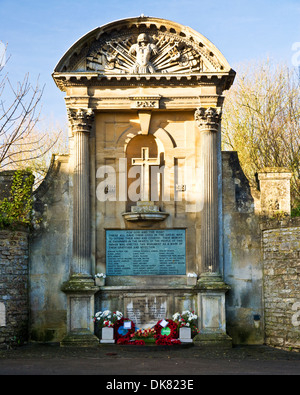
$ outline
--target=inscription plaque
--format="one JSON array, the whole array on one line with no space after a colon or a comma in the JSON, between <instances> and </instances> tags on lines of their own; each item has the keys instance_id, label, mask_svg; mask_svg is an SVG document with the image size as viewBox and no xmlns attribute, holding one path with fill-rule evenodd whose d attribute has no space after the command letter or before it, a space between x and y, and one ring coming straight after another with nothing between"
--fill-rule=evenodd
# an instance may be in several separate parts
<instances>
[{"instance_id":1,"label":"inscription plaque","mask_svg":"<svg viewBox=\"0 0 300 395\"><path fill-rule=\"evenodd\" d=\"M157 322L159 320L166 318L167 314L167 300L166 296L162 295L153 296L145 295L134 295L136 296L124 298L125 312L126 317L134 322L138 328L145 328L154 326Z\"/></svg>"},{"instance_id":2,"label":"inscription plaque","mask_svg":"<svg viewBox=\"0 0 300 395\"><path fill-rule=\"evenodd\" d=\"M106 273L111 276L122 275L126 276L145 275L186 275L186 252L185 229L166 229L162 230L106 230Z\"/></svg>"}]
</instances>

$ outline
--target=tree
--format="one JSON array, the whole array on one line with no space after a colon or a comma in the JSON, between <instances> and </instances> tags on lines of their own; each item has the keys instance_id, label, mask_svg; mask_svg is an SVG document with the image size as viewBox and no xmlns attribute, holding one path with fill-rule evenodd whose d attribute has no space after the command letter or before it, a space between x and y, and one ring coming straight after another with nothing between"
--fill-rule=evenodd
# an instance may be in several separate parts
<instances>
[{"instance_id":1,"label":"tree","mask_svg":"<svg viewBox=\"0 0 300 395\"><path fill-rule=\"evenodd\" d=\"M300 92L299 77L296 71L283 64L275 64L268 60L258 62L254 62L238 67L236 80L231 90L227 92L224 105L222 128L223 149L237 151L242 168L252 185L256 185L256 173L265 167L287 167L292 173L291 187L292 205L296 208L300 203Z\"/></svg>"},{"instance_id":2,"label":"tree","mask_svg":"<svg viewBox=\"0 0 300 395\"><path fill-rule=\"evenodd\" d=\"M38 80L34 87L29 81L29 74L25 75L23 81L15 87L11 83L7 73L4 74L5 63L3 54L0 63L0 170L32 168L39 181L46 171L50 151L65 139L65 134L60 131L45 132L41 132L37 125L40 119L41 100L44 88L39 88Z\"/></svg>"}]
</instances>

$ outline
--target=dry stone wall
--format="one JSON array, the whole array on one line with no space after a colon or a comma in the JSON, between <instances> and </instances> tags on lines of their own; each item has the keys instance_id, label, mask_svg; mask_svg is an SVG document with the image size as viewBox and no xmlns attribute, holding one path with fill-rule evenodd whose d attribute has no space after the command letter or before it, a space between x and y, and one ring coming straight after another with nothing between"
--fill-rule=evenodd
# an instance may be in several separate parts
<instances>
[{"instance_id":1,"label":"dry stone wall","mask_svg":"<svg viewBox=\"0 0 300 395\"><path fill-rule=\"evenodd\" d=\"M27 340L28 336L28 253L28 232L25 230L0 230L0 345L20 344Z\"/></svg>"},{"instance_id":2,"label":"dry stone wall","mask_svg":"<svg viewBox=\"0 0 300 395\"><path fill-rule=\"evenodd\" d=\"M277 347L300 351L300 217L279 222L271 222L267 223L262 226L262 239L264 259L264 289L265 321L265 340L267 344Z\"/></svg>"}]
</instances>

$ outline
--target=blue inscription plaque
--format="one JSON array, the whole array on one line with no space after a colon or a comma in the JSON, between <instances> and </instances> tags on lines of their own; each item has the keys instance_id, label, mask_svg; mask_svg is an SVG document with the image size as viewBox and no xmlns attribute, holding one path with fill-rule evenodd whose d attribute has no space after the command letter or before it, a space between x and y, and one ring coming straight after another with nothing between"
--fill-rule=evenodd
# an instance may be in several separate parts
<instances>
[{"instance_id":1,"label":"blue inscription plaque","mask_svg":"<svg viewBox=\"0 0 300 395\"><path fill-rule=\"evenodd\" d=\"M186 252L185 229L164 229L162 230L106 230L106 271L107 275L116 276L154 275L186 275Z\"/></svg>"}]
</instances>

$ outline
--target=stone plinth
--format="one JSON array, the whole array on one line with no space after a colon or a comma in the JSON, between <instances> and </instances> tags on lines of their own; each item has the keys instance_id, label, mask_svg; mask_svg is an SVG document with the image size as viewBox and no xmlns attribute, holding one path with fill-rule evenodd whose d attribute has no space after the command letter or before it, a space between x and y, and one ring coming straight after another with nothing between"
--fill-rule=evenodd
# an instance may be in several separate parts
<instances>
[{"instance_id":1,"label":"stone plinth","mask_svg":"<svg viewBox=\"0 0 300 395\"><path fill-rule=\"evenodd\" d=\"M94 346L98 345L98 338L93 333L94 330L92 318L94 314L94 295L100 288L96 286L91 276L80 274L75 275L71 276L70 280L63 284L62 291L67 294L67 336L61 341L61 346Z\"/></svg>"},{"instance_id":2,"label":"stone plinth","mask_svg":"<svg viewBox=\"0 0 300 395\"><path fill-rule=\"evenodd\" d=\"M101 333L102 331L102 336L100 342L100 343L105 344L110 344L115 343L114 336L114 328L107 327L103 327Z\"/></svg>"},{"instance_id":3,"label":"stone plinth","mask_svg":"<svg viewBox=\"0 0 300 395\"><path fill-rule=\"evenodd\" d=\"M201 334L196 335L193 340L195 345L206 345L219 347L222 346L232 346L232 340L226 333L226 324L225 301L225 293L231 288L226 284L225 284L221 278L213 274L205 273L198 283L199 290L198 295L199 323L198 327Z\"/></svg>"},{"instance_id":4,"label":"stone plinth","mask_svg":"<svg viewBox=\"0 0 300 395\"><path fill-rule=\"evenodd\" d=\"M258 173L261 194L260 199L261 214L271 217L277 214L289 216L291 213L290 183L292 173L288 169L284 168L276 168L270 167L262 170Z\"/></svg>"},{"instance_id":5,"label":"stone plinth","mask_svg":"<svg viewBox=\"0 0 300 395\"><path fill-rule=\"evenodd\" d=\"M179 330L179 340L183 343L192 343L193 341L191 337L191 328L187 327L181 327Z\"/></svg>"}]
</instances>

